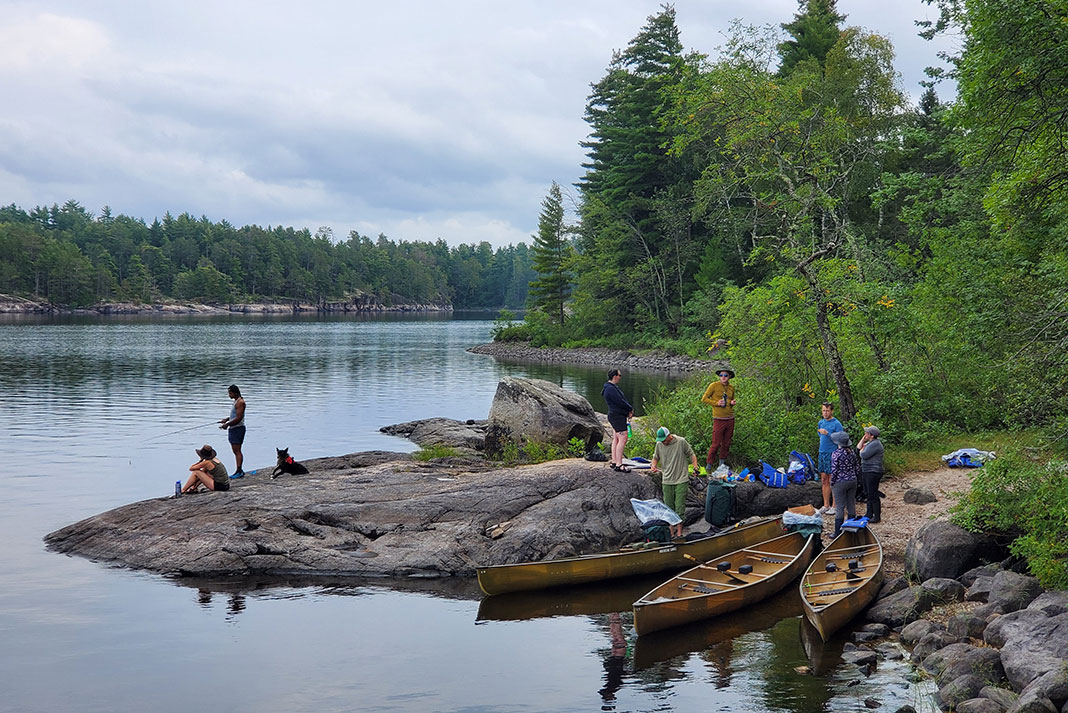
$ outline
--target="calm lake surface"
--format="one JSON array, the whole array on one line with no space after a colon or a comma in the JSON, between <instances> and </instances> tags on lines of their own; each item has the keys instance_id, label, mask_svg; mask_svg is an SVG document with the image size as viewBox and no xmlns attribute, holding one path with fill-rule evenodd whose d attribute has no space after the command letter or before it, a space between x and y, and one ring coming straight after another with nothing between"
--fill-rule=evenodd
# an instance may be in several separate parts
<instances>
[{"instance_id":1,"label":"calm lake surface","mask_svg":"<svg viewBox=\"0 0 1068 713\"><path fill-rule=\"evenodd\" d=\"M224 433L213 425L230 411L225 387L237 382L248 401L245 470L274 465L274 447L287 447L299 459L376 449L412 451L413 443L377 432L382 425L433 416L485 419L499 379L507 375L543 377L583 394L600 410L603 369L503 365L464 349L489 340L491 321L454 316L411 318L9 318L0 322L0 440L6 451L0 502L0 532L4 545L0 584L0 711L421 711L841 711L862 709L864 697L876 697L889 707L917 702L917 691L900 684L901 664L884 665L869 679L840 663L841 642L813 648L800 623L800 602L792 592L722 621L637 642L630 625L629 604L657 581L482 600L472 582L188 582L106 566L45 551L41 538L50 531L119 505L172 493L201 443L212 443L233 468ZM626 374L621 385L635 404L665 380L659 375ZM801 665L816 667L816 676L795 672Z\"/></svg>"}]
</instances>

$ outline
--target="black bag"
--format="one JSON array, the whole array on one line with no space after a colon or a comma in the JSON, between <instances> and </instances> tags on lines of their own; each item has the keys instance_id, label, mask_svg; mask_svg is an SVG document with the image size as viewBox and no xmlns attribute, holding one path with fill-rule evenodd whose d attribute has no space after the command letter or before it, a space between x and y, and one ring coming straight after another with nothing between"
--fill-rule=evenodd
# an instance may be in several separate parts
<instances>
[{"instance_id":1,"label":"black bag","mask_svg":"<svg viewBox=\"0 0 1068 713\"><path fill-rule=\"evenodd\" d=\"M586 461L601 462L609 461L607 455L599 448L595 446L587 451L584 457Z\"/></svg>"},{"instance_id":2,"label":"black bag","mask_svg":"<svg viewBox=\"0 0 1068 713\"><path fill-rule=\"evenodd\" d=\"M667 522L658 519L648 521L641 526L646 541L653 542L670 543L672 540L670 526Z\"/></svg>"}]
</instances>

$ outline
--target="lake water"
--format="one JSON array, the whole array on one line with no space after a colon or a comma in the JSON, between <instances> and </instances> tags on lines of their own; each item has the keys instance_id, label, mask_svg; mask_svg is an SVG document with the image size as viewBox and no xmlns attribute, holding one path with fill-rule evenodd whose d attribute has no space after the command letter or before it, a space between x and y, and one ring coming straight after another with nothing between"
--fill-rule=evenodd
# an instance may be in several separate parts
<instances>
[{"instance_id":1,"label":"lake water","mask_svg":"<svg viewBox=\"0 0 1068 713\"><path fill-rule=\"evenodd\" d=\"M724 621L638 642L630 626L629 604L656 582L482 600L474 582L181 582L47 552L41 538L50 531L121 504L171 493L202 443L212 443L232 468L224 433L213 425L230 411L225 388L237 382L248 401L245 470L274 465L274 447L288 447L297 459L376 449L412 451L413 444L378 432L382 425L432 416L485 419L499 379L508 374L546 378L585 395L599 408L603 370L500 364L464 350L489 339L491 320L444 317L329 318L306 317L8 318L0 322L0 440L7 453L0 481L0 535L4 544L0 587L0 711L325 711L805 711L856 710L865 697L915 705L916 691L899 685L900 673L890 664L868 680L838 663L841 644L806 654L797 596L790 593ZM626 374L621 386L636 405L664 379L658 375ZM796 672L801 665L815 666L819 676Z\"/></svg>"}]
</instances>

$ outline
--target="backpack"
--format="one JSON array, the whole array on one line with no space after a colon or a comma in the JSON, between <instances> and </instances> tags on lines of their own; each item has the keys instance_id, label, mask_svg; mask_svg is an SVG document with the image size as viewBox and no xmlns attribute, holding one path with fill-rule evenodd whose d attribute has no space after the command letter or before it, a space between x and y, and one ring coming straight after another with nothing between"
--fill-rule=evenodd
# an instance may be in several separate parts
<instances>
[{"instance_id":1,"label":"backpack","mask_svg":"<svg viewBox=\"0 0 1068 713\"><path fill-rule=\"evenodd\" d=\"M584 456L585 460L593 462L603 462L608 461L608 458L601 448L594 446L587 451Z\"/></svg>"},{"instance_id":2,"label":"backpack","mask_svg":"<svg viewBox=\"0 0 1068 713\"><path fill-rule=\"evenodd\" d=\"M767 487L784 488L788 486L788 479L786 473L778 470L772 466L760 460L762 468L762 472L758 477Z\"/></svg>"},{"instance_id":3,"label":"backpack","mask_svg":"<svg viewBox=\"0 0 1068 713\"><path fill-rule=\"evenodd\" d=\"M670 527L665 520L650 520L641 526L646 541L653 542L670 543L672 540Z\"/></svg>"},{"instance_id":4,"label":"backpack","mask_svg":"<svg viewBox=\"0 0 1068 713\"><path fill-rule=\"evenodd\" d=\"M720 528L729 522L733 515L736 500L734 484L717 480L709 479L706 493L704 518L712 527Z\"/></svg>"},{"instance_id":5,"label":"backpack","mask_svg":"<svg viewBox=\"0 0 1068 713\"><path fill-rule=\"evenodd\" d=\"M797 484L802 484L808 480L814 480L817 478L816 469L810 456L806 453L801 453L797 451L791 451L787 471L789 475L790 482Z\"/></svg>"}]
</instances>

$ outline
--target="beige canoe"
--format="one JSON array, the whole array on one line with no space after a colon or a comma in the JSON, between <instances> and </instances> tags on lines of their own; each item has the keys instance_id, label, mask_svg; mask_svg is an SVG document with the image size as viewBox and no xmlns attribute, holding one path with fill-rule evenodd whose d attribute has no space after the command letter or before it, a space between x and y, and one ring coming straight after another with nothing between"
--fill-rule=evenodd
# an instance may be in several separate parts
<instances>
[{"instance_id":1,"label":"beige canoe","mask_svg":"<svg viewBox=\"0 0 1068 713\"><path fill-rule=\"evenodd\" d=\"M875 534L868 528L853 530L843 530L814 560L802 578L800 589L805 615L825 641L863 610L875 597L883 581L882 562L882 548Z\"/></svg>"},{"instance_id":2,"label":"beige canoe","mask_svg":"<svg viewBox=\"0 0 1068 713\"><path fill-rule=\"evenodd\" d=\"M477 569L478 582L483 592L488 595L582 584L617 578L650 574L689 567L694 562L685 555L704 561L739 548L759 543L782 534L781 517L772 517L749 524L728 529L707 538L676 544L667 544L647 549L628 549L569 558L483 567Z\"/></svg>"},{"instance_id":3,"label":"beige canoe","mask_svg":"<svg viewBox=\"0 0 1068 713\"><path fill-rule=\"evenodd\" d=\"M633 605L635 631L640 635L724 614L758 602L786 587L806 569L813 555L817 537L793 533L737 550L694 567L676 576L649 592Z\"/></svg>"}]
</instances>

